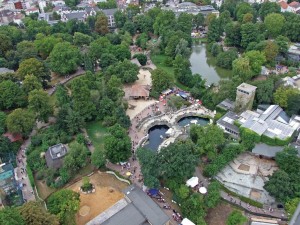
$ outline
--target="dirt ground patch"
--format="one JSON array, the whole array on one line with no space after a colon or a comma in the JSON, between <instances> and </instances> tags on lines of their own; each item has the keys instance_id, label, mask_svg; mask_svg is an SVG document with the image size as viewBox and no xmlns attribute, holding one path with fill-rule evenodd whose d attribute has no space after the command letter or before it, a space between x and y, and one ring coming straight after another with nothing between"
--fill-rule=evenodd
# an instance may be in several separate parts
<instances>
[{"instance_id":1,"label":"dirt ground patch","mask_svg":"<svg viewBox=\"0 0 300 225\"><path fill-rule=\"evenodd\" d=\"M90 181L95 187L95 193L88 194L84 194L79 192L79 189L82 184L82 180L77 182L67 188L80 193L80 208L79 212L76 215L76 225L83 225L113 205L118 201L124 197L124 194L120 191L127 187L127 184L118 180L112 175L104 173L95 173L90 177Z\"/></svg>"},{"instance_id":2,"label":"dirt ground patch","mask_svg":"<svg viewBox=\"0 0 300 225\"><path fill-rule=\"evenodd\" d=\"M221 202L217 207L209 210L205 219L208 225L226 225L226 220L229 214L233 211L233 207L229 204L224 202Z\"/></svg>"},{"instance_id":3,"label":"dirt ground patch","mask_svg":"<svg viewBox=\"0 0 300 225\"><path fill-rule=\"evenodd\" d=\"M239 170L248 171L249 171L250 167L249 165L241 164L240 165L238 168Z\"/></svg>"},{"instance_id":4,"label":"dirt ground patch","mask_svg":"<svg viewBox=\"0 0 300 225\"><path fill-rule=\"evenodd\" d=\"M49 196L54 192L57 190L54 188L52 188L48 186L47 185L45 180L39 180L35 179L35 182L38 192L40 198L45 199Z\"/></svg>"}]
</instances>

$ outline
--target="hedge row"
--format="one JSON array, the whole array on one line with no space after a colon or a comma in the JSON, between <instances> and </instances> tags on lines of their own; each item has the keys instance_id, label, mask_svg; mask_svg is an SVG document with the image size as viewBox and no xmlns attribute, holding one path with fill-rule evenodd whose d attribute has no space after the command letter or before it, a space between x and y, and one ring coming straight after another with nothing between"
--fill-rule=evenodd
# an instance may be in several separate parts
<instances>
[{"instance_id":1,"label":"hedge row","mask_svg":"<svg viewBox=\"0 0 300 225\"><path fill-rule=\"evenodd\" d=\"M26 168L28 176L29 179L32 187L34 188L35 187L35 183L33 173L30 167L28 166L30 165L26 165Z\"/></svg>"}]
</instances>

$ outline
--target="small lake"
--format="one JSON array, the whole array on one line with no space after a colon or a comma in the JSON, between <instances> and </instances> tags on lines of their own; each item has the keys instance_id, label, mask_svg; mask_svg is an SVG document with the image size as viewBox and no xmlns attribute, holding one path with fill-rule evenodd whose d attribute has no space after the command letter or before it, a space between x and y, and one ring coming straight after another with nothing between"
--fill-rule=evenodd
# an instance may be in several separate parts
<instances>
[{"instance_id":1,"label":"small lake","mask_svg":"<svg viewBox=\"0 0 300 225\"><path fill-rule=\"evenodd\" d=\"M197 123L195 124L199 125L204 126L208 124L209 123L209 119L199 117L195 116L188 116L183 118L178 121L178 125L182 127L187 125L192 123L190 122L193 121L197 121Z\"/></svg>"},{"instance_id":2,"label":"small lake","mask_svg":"<svg viewBox=\"0 0 300 225\"><path fill-rule=\"evenodd\" d=\"M159 145L165 140L160 138L161 134L163 137L167 136L165 134L169 127L165 125L157 125L150 128L148 133L149 135L149 139L144 146L144 147L156 152L157 151L159 146Z\"/></svg>"},{"instance_id":3,"label":"small lake","mask_svg":"<svg viewBox=\"0 0 300 225\"><path fill-rule=\"evenodd\" d=\"M221 78L222 79L226 79L231 77L232 75L232 71L221 68L217 66L216 65L216 58L211 56L207 51L206 48L206 44L198 44L200 45L196 45L192 46L192 52L190 57L191 69L193 73L197 73L200 74L203 79L206 79L206 84L210 85L213 83L218 84Z\"/></svg>"}]
</instances>

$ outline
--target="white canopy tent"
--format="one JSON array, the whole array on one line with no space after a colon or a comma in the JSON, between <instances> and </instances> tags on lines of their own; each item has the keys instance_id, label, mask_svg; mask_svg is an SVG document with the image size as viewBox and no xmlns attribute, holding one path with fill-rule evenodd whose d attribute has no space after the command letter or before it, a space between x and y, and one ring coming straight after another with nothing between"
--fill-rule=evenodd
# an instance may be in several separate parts
<instances>
[{"instance_id":1,"label":"white canopy tent","mask_svg":"<svg viewBox=\"0 0 300 225\"><path fill-rule=\"evenodd\" d=\"M190 178L190 179L186 181L186 185L193 188L197 185L198 185L199 181L199 178L197 177L194 177Z\"/></svg>"},{"instance_id":2,"label":"white canopy tent","mask_svg":"<svg viewBox=\"0 0 300 225\"><path fill-rule=\"evenodd\" d=\"M188 219L186 218L184 218L181 223L181 225L196 225Z\"/></svg>"},{"instance_id":3,"label":"white canopy tent","mask_svg":"<svg viewBox=\"0 0 300 225\"><path fill-rule=\"evenodd\" d=\"M201 194L206 194L207 193L207 189L205 187L201 187L200 186L199 191Z\"/></svg>"}]
</instances>

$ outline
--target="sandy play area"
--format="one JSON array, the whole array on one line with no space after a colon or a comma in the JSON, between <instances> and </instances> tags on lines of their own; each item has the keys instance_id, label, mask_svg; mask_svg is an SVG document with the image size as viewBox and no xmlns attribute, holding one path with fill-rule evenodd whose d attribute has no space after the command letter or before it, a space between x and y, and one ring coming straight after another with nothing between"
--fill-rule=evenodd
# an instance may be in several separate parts
<instances>
[{"instance_id":1,"label":"sandy play area","mask_svg":"<svg viewBox=\"0 0 300 225\"><path fill-rule=\"evenodd\" d=\"M128 108L126 112L126 113L130 118L131 119L133 118L145 108L155 102L155 100L147 100L139 99L137 100L132 99L128 100ZM138 77L139 79L134 83L132 85L150 85L150 87L152 83L151 76L151 72L145 69L140 69L139 72ZM129 94L131 89L131 85L127 85L125 87L124 85L125 98L128 99L129 99Z\"/></svg>"},{"instance_id":2,"label":"sandy play area","mask_svg":"<svg viewBox=\"0 0 300 225\"><path fill-rule=\"evenodd\" d=\"M126 187L127 187L127 184L118 180L112 175L104 173L94 173L90 178L90 182L94 185L96 190L95 193L88 194L84 194L79 192L79 188L82 184L82 181L78 181L78 182L68 187L70 189L79 193L80 193L80 199L81 200L80 205L80 209L76 216L76 225L83 225L113 205L118 201L124 197L124 194L120 191Z\"/></svg>"}]
</instances>

